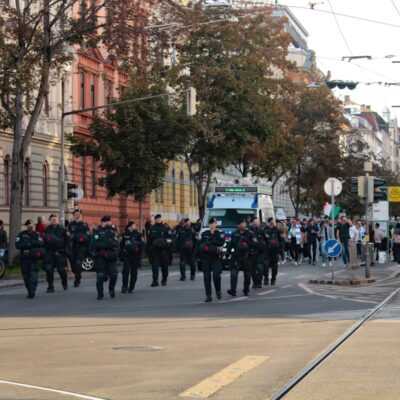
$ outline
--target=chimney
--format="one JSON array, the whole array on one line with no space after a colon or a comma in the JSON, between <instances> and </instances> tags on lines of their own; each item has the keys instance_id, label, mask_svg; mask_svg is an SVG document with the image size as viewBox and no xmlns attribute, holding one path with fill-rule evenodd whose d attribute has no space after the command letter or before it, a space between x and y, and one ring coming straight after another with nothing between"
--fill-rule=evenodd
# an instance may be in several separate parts
<instances>
[{"instance_id":1,"label":"chimney","mask_svg":"<svg viewBox=\"0 0 400 400\"><path fill-rule=\"evenodd\" d=\"M368 111L371 111L371 106L369 105L367 105L366 108Z\"/></svg>"},{"instance_id":2,"label":"chimney","mask_svg":"<svg viewBox=\"0 0 400 400\"><path fill-rule=\"evenodd\" d=\"M349 103L350 101L350 95L345 95L345 100L344 98L345 103Z\"/></svg>"}]
</instances>

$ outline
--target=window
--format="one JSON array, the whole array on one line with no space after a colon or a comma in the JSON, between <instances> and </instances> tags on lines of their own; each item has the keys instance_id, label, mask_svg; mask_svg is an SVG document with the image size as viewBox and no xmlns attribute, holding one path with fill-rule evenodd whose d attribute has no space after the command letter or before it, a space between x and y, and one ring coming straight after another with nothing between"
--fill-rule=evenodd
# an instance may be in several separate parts
<instances>
[{"instance_id":1,"label":"window","mask_svg":"<svg viewBox=\"0 0 400 400\"><path fill-rule=\"evenodd\" d=\"M91 189L92 197L95 198L96 196L96 162L94 158L92 158L91 162L90 181L91 185Z\"/></svg>"},{"instance_id":2,"label":"window","mask_svg":"<svg viewBox=\"0 0 400 400\"><path fill-rule=\"evenodd\" d=\"M4 175L5 195L5 204L8 205L10 204L10 177L11 173L10 169L11 169L10 157L7 155L4 160Z\"/></svg>"},{"instance_id":3,"label":"window","mask_svg":"<svg viewBox=\"0 0 400 400\"><path fill-rule=\"evenodd\" d=\"M48 199L49 179L49 167L47 161L45 161L44 165L43 163L42 180L42 188L43 194L42 192L43 200L43 206L46 207L48 206Z\"/></svg>"},{"instance_id":4,"label":"window","mask_svg":"<svg viewBox=\"0 0 400 400\"><path fill-rule=\"evenodd\" d=\"M85 157L81 157L81 187L85 194L86 194L86 161Z\"/></svg>"},{"instance_id":5,"label":"window","mask_svg":"<svg viewBox=\"0 0 400 400\"><path fill-rule=\"evenodd\" d=\"M94 74L91 75L90 93L90 98L91 100L90 107L95 107L95 88L96 78ZM92 110L92 114L94 115L95 114L95 110Z\"/></svg>"},{"instance_id":6,"label":"window","mask_svg":"<svg viewBox=\"0 0 400 400\"><path fill-rule=\"evenodd\" d=\"M105 104L107 105L111 104L112 100L112 84L110 80L106 80L105 83ZM110 110L109 106L106 110L107 117L109 117L110 113Z\"/></svg>"},{"instance_id":7,"label":"window","mask_svg":"<svg viewBox=\"0 0 400 400\"><path fill-rule=\"evenodd\" d=\"M80 73L80 108L83 109L85 108L85 73L86 72L82 71Z\"/></svg>"},{"instance_id":8,"label":"window","mask_svg":"<svg viewBox=\"0 0 400 400\"><path fill-rule=\"evenodd\" d=\"M181 171L180 176L180 213L183 214L185 213L185 192L184 177L184 173L185 172Z\"/></svg>"},{"instance_id":9,"label":"window","mask_svg":"<svg viewBox=\"0 0 400 400\"><path fill-rule=\"evenodd\" d=\"M158 203L159 201L159 189L157 189L159 188L155 189L155 202Z\"/></svg>"},{"instance_id":10,"label":"window","mask_svg":"<svg viewBox=\"0 0 400 400\"><path fill-rule=\"evenodd\" d=\"M24 175L23 183L24 193L24 205L26 206L30 206L30 160L26 159L24 163L23 173Z\"/></svg>"},{"instance_id":11,"label":"window","mask_svg":"<svg viewBox=\"0 0 400 400\"><path fill-rule=\"evenodd\" d=\"M193 194L194 196L193 190L194 192L193 180L191 179L190 178L189 195L189 202L190 206L193 206L194 205L194 201Z\"/></svg>"},{"instance_id":12,"label":"window","mask_svg":"<svg viewBox=\"0 0 400 400\"><path fill-rule=\"evenodd\" d=\"M164 201L164 182L160 187L160 203L163 203Z\"/></svg>"},{"instance_id":13,"label":"window","mask_svg":"<svg viewBox=\"0 0 400 400\"><path fill-rule=\"evenodd\" d=\"M172 204L175 204L176 202L176 184L175 169L173 169L172 172Z\"/></svg>"}]
</instances>

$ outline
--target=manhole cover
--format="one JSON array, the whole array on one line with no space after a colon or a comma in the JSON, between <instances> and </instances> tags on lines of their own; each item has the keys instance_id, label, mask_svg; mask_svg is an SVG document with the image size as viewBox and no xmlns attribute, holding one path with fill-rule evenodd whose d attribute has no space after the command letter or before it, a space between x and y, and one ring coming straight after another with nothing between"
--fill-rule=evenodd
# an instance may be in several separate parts
<instances>
[{"instance_id":1,"label":"manhole cover","mask_svg":"<svg viewBox=\"0 0 400 400\"><path fill-rule=\"evenodd\" d=\"M126 346L122 347L114 347L111 349L118 351L122 351L141 352L152 352L165 350L164 348L155 346Z\"/></svg>"}]
</instances>

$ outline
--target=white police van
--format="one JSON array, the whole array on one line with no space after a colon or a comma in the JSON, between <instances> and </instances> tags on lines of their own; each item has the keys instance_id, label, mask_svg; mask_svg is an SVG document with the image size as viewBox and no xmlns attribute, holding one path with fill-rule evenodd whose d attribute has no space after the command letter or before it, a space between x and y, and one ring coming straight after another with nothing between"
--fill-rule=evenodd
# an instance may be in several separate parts
<instances>
[{"instance_id":1,"label":"white police van","mask_svg":"<svg viewBox=\"0 0 400 400\"><path fill-rule=\"evenodd\" d=\"M201 233L208 229L208 220L213 217L217 218L218 230L225 233L225 245L222 251L225 253L227 244L231 239L233 232L237 229L238 221L245 219L249 226L253 217L258 217L263 226L270 217L276 218L272 198L272 188L261 186L216 186L213 193L209 196L206 210L202 225Z\"/></svg>"}]
</instances>

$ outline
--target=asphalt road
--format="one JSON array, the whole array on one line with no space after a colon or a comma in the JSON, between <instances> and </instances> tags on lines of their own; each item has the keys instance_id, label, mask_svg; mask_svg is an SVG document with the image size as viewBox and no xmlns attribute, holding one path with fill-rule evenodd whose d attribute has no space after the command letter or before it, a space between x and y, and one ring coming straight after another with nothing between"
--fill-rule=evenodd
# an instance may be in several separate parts
<instances>
[{"instance_id":1,"label":"asphalt road","mask_svg":"<svg viewBox=\"0 0 400 400\"><path fill-rule=\"evenodd\" d=\"M151 273L144 269L140 274L136 290L133 294L119 294L112 300L107 294L104 301L96 301L94 273L85 273L82 287L64 292L57 282L55 294L45 294L46 285L40 284L35 300L27 300L23 288L0 290L0 399L145 399L209 398L218 400L253 399L266 399L313 359L364 314L382 300L398 285L399 281L388 279L366 287L330 287L307 284L307 280L329 272L319 267L282 266L276 287L268 286L252 291L249 298L228 296L229 273L223 273L223 299L206 305L201 273L192 281L179 282L179 273L172 268L167 287L150 288ZM395 272L397 267L392 266L390 272ZM119 276L118 287L122 284Z\"/></svg>"}]
</instances>

